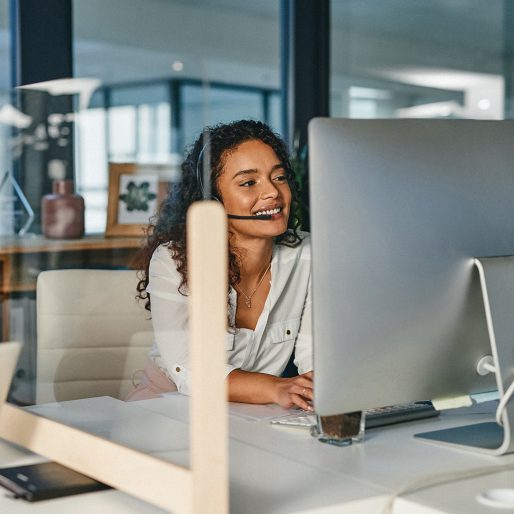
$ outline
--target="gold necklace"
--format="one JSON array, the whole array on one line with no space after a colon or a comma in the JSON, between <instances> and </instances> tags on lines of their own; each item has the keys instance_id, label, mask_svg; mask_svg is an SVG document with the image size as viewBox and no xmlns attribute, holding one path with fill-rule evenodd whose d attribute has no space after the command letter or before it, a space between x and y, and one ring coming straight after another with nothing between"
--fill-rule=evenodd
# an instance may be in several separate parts
<instances>
[{"instance_id":1,"label":"gold necklace","mask_svg":"<svg viewBox=\"0 0 514 514\"><path fill-rule=\"evenodd\" d=\"M271 266L271 260L270 262L265 270L261 276L256 286L253 290L249 295L244 292L240 287L241 286L236 286L237 291L241 293L244 297L245 305L246 303L247 308L251 308L251 300L257 290L263 281Z\"/></svg>"}]
</instances>

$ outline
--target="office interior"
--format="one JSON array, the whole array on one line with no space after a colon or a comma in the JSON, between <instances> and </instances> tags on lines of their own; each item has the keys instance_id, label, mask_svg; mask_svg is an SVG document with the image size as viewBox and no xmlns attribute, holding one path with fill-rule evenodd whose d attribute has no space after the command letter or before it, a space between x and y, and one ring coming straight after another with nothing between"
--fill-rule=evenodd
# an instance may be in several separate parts
<instances>
[{"instance_id":1,"label":"office interior","mask_svg":"<svg viewBox=\"0 0 514 514\"><path fill-rule=\"evenodd\" d=\"M404 424L367 434L363 442L341 448L321 443L303 429L272 426L268 420L281 414L274 406L228 405L211 419L226 416L228 425L220 433L227 446L226 465L203 504L180 480L170 479L171 503L161 499L167 486L156 485L155 502L143 483L163 481L168 476L159 465L125 455L123 449L188 469L194 466L189 421L192 414L187 396L176 395L130 404L123 401L143 367L153 340L151 321L141 302L136 303L136 259L148 220L171 185L180 182L184 151L207 125L247 118L264 121L288 143L302 191L302 230L310 231L308 148L308 124L311 118L513 120L514 1L508 0L257 0L0 0L0 332L1 340L24 343L8 394L9 404L33 415L119 445L108 455L134 466L114 480L105 458L88 460L67 443L49 450L29 434L27 448L0 439L0 468L52 459L112 484L116 489L39 502L37 512L191 512L242 513L465 512L488 513L514 507L514 461L512 455L494 456L436 446L414 440L413 433L429 429L429 423L475 422L495 415L486 399L471 410L451 410L436 419ZM67 183L68 206L83 215L83 227L53 231L44 222L56 183ZM119 207L123 180L139 174L148 177L156 193L139 216ZM0 512L24 513L33 505L8 498L0 493ZM210 440L219 442L208 419L201 419L207 454ZM5 421L0 424L0 437L17 430ZM200 473L193 478L191 489L205 487ZM129 476L147 465L157 473ZM41 434L61 433L59 428L44 425ZM81 451L101 447L87 440ZM14 411L0 408L0 417L13 416ZM212 462L200 459L207 475ZM182 493L189 498L181 504L176 498Z\"/></svg>"}]
</instances>

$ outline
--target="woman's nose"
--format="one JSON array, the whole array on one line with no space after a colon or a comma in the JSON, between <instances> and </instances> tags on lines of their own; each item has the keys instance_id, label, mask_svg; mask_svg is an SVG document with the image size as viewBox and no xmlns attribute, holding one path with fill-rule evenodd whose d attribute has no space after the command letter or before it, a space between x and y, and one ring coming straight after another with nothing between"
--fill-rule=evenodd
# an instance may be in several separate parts
<instances>
[{"instance_id":1,"label":"woman's nose","mask_svg":"<svg viewBox=\"0 0 514 514\"><path fill-rule=\"evenodd\" d=\"M261 198L276 198L279 194L278 190L272 182L266 182L263 186L263 188L261 192Z\"/></svg>"}]
</instances>

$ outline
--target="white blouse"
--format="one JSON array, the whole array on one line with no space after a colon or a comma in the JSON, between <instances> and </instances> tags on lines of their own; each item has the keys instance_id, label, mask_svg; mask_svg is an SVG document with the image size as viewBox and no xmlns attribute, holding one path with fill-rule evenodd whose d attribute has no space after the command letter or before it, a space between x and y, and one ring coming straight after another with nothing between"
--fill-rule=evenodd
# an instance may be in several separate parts
<instances>
[{"instance_id":1,"label":"white blouse","mask_svg":"<svg viewBox=\"0 0 514 514\"><path fill-rule=\"evenodd\" d=\"M227 359L226 376L235 369L269 374L278 376L283 372L292 353L295 349L295 362L300 374L312 370L311 310L312 306L310 235L301 232L302 243L294 248L278 244L274 246L271 267L271 286L264 307L254 330L243 328L236 329L234 333L227 332L226 339ZM151 309L155 340L149 356L176 385L179 392L190 395L190 378L188 336L188 298L177 291L181 278L167 245L161 245L155 251L150 262L148 292L151 296ZM237 290L230 288L230 302L234 316L237 303Z\"/></svg>"}]
</instances>

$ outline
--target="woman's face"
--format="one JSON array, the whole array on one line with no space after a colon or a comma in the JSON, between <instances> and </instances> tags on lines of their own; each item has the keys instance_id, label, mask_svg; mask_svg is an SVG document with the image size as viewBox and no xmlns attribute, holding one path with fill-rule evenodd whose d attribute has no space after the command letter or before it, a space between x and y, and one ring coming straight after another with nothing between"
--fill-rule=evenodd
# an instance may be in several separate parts
<instances>
[{"instance_id":1,"label":"woman's face","mask_svg":"<svg viewBox=\"0 0 514 514\"><path fill-rule=\"evenodd\" d=\"M274 237L286 232L290 212L291 200L291 191L286 176L286 172L277 155L271 147L259 140L250 140L241 144L235 149L227 153L224 159L223 171L218 179L217 186L227 213L232 214L250 216L260 214L271 214L271 220L229 220L230 229L242 236L261 237Z\"/></svg>"}]
</instances>

